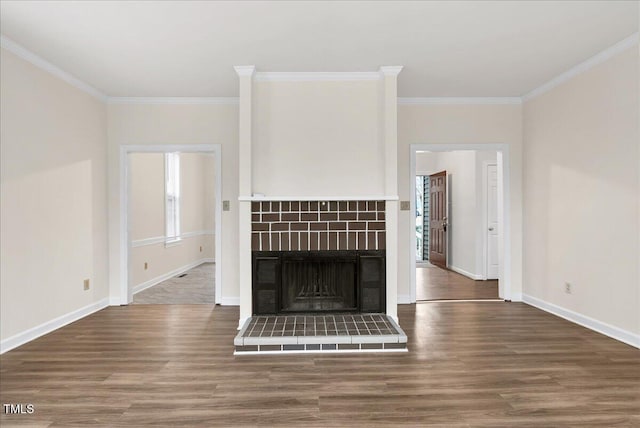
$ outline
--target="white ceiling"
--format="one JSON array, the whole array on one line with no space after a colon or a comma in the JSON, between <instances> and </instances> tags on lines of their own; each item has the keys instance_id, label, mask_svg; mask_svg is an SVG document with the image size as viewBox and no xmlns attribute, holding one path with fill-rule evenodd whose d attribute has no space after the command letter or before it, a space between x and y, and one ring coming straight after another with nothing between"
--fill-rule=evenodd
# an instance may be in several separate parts
<instances>
[{"instance_id":1,"label":"white ceiling","mask_svg":"<svg viewBox=\"0 0 640 428\"><path fill-rule=\"evenodd\" d=\"M529 2L364 2L265 2L71 1L1 1L0 6L0 28L3 35L110 96L145 96L224 97L237 96L237 77L232 66L255 64L258 71L377 71L380 65L404 65L399 81L399 97L482 97L521 96L577 64L638 31L638 1L607 1Z\"/></svg>"}]
</instances>

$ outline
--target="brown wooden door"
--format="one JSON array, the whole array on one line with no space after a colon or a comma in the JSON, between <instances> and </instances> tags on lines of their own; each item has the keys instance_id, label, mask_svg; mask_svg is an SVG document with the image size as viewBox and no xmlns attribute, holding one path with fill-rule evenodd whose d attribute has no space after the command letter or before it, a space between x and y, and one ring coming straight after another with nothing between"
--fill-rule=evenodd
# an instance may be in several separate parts
<instances>
[{"instance_id":1,"label":"brown wooden door","mask_svg":"<svg viewBox=\"0 0 640 428\"><path fill-rule=\"evenodd\" d=\"M447 237L446 233L447 227L446 170L430 176L430 189L429 226L430 230L429 241L429 261L433 264L442 268L447 268Z\"/></svg>"}]
</instances>

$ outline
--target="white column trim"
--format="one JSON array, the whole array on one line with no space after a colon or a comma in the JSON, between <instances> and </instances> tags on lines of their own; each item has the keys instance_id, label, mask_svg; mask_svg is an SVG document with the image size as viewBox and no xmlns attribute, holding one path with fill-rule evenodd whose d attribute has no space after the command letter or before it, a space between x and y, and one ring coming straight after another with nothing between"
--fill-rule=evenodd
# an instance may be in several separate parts
<instances>
[{"instance_id":1,"label":"white column trim","mask_svg":"<svg viewBox=\"0 0 640 428\"><path fill-rule=\"evenodd\" d=\"M255 66L235 66L235 70L239 77L238 158L238 187L240 195L252 195L252 122L253 99L252 95L253 76L255 72ZM239 226L238 239L238 277L240 313L240 319L250 317L252 313L252 273L251 234L251 202L241 200L238 204L238 222Z\"/></svg>"},{"instance_id":2,"label":"white column trim","mask_svg":"<svg viewBox=\"0 0 640 428\"><path fill-rule=\"evenodd\" d=\"M248 65L244 66L234 66L234 70L236 71L237 75L241 77L246 76L253 76L256 68L255 65Z\"/></svg>"},{"instance_id":3,"label":"white column trim","mask_svg":"<svg viewBox=\"0 0 640 428\"><path fill-rule=\"evenodd\" d=\"M381 96L379 133L382 141L384 160L384 194L389 195L398 195L398 183L397 178L398 168L397 139L398 141L397 122L397 77L403 66L383 66L378 70L381 78L380 86ZM392 318L397 320L399 255L398 249L399 245L399 200L388 200L385 208L386 238L386 313Z\"/></svg>"},{"instance_id":4,"label":"white column trim","mask_svg":"<svg viewBox=\"0 0 640 428\"><path fill-rule=\"evenodd\" d=\"M379 69L379 73L383 76L395 76L397 77L402 70L404 66L381 66Z\"/></svg>"}]
</instances>

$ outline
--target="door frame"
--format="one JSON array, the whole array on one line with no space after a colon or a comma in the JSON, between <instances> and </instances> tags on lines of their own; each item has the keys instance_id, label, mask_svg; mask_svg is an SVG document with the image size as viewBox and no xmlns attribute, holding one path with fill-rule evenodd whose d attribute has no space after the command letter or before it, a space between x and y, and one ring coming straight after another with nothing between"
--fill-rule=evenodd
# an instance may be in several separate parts
<instances>
[{"instance_id":1,"label":"door frame","mask_svg":"<svg viewBox=\"0 0 640 428\"><path fill-rule=\"evenodd\" d=\"M129 154L136 153L168 153L172 152L195 153L210 153L214 155L215 180L214 187L215 194L214 227L215 232L214 241L215 281L215 304L221 304L222 275L221 256L222 244L221 240L222 228L222 153L221 144L193 144L189 145L173 144L147 144L143 145L120 145L120 219L120 305L127 305L133 301L133 288L130 283L131 270L130 263L131 244L129 240L129 212L131 185Z\"/></svg>"},{"instance_id":2,"label":"door frame","mask_svg":"<svg viewBox=\"0 0 640 428\"><path fill-rule=\"evenodd\" d=\"M510 156L509 145L504 143L489 143L485 144L477 143L441 144L410 144L410 151L410 206L411 212L415 214L415 191L416 155L418 151L443 152L464 150L479 151L497 151L497 159L499 183L498 202L498 222L501 233L499 239L499 260L500 264L499 273L499 298L506 300L512 300L511 279L511 247L510 208L511 204L510 187ZM409 242L410 266L410 303L416 303L416 252L415 221L410 221L411 231Z\"/></svg>"}]
</instances>

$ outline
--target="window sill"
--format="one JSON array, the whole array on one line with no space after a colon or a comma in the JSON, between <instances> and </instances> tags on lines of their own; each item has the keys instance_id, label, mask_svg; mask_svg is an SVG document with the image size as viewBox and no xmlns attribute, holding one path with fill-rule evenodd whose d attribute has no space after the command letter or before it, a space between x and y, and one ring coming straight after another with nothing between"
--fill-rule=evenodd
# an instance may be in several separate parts
<instances>
[{"instance_id":1,"label":"window sill","mask_svg":"<svg viewBox=\"0 0 640 428\"><path fill-rule=\"evenodd\" d=\"M181 238L177 238L177 239L166 240L165 243L165 248L176 246L181 244L182 240Z\"/></svg>"}]
</instances>

